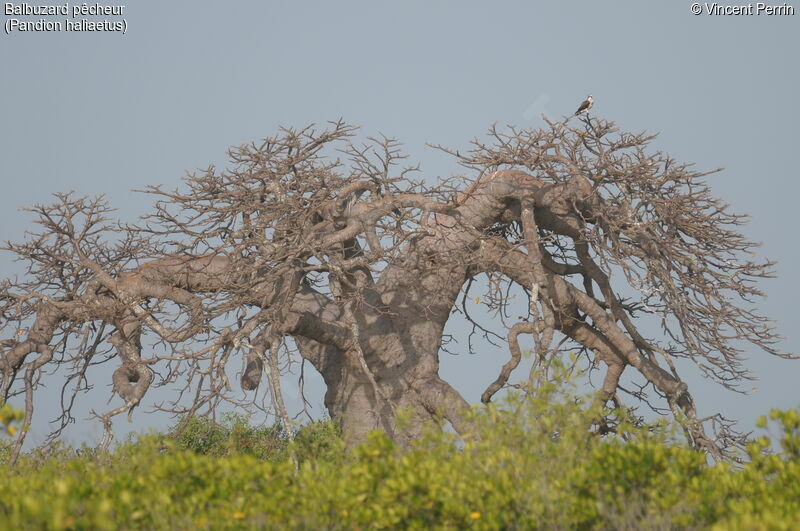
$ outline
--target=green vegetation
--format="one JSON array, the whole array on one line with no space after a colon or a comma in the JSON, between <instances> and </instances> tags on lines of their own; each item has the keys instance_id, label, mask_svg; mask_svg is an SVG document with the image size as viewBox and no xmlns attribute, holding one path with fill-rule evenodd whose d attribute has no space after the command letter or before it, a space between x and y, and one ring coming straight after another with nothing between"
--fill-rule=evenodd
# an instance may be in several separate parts
<instances>
[{"instance_id":1,"label":"green vegetation","mask_svg":"<svg viewBox=\"0 0 800 531\"><path fill-rule=\"evenodd\" d=\"M591 432L599 411L589 402L575 398L571 389L549 386L532 397L516 396L497 406L474 408L474 431L463 440L438 429L403 450L376 431L363 446L346 452L332 422L313 423L299 431L291 442L281 427L254 428L235 415L220 425L194 418L180 434L151 434L125 443L109 454L63 448L23 455L15 468L0 467L0 529L174 529L280 528L319 529L395 529L399 528L510 529L563 528L602 529L703 528L726 529L791 529L800 519L800 417L797 411L774 411L760 422L781 444L771 449L769 437L759 437L748 447L745 465L718 464L710 467L704 457L688 449L666 423L637 427L621 420L616 435L599 436ZM9 450L0 443L0 458L7 458Z\"/></svg>"},{"instance_id":2,"label":"green vegetation","mask_svg":"<svg viewBox=\"0 0 800 531\"><path fill-rule=\"evenodd\" d=\"M6 435L12 436L16 434L18 428L13 424L24 419L24 413L8 404L0 402L0 433L5 432Z\"/></svg>"}]
</instances>

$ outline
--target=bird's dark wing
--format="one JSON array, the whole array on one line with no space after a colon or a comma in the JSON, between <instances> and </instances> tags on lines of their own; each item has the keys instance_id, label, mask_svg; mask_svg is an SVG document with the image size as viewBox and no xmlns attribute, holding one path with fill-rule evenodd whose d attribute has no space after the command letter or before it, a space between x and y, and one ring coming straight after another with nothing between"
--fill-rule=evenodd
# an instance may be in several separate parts
<instances>
[{"instance_id":1,"label":"bird's dark wing","mask_svg":"<svg viewBox=\"0 0 800 531\"><path fill-rule=\"evenodd\" d=\"M590 107L590 103L588 100L584 100L581 104L578 109L575 113L575 115L579 114Z\"/></svg>"}]
</instances>

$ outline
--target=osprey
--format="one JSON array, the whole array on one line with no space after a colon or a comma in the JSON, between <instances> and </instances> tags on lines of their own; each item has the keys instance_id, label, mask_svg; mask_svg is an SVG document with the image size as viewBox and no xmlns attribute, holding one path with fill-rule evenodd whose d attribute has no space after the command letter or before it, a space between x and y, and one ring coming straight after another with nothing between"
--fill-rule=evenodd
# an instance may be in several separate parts
<instances>
[{"instance_id":1,"label":"osprey","mask_svg":"<svg viewBox=\"0 0 800 531\"><path fill-rule=\"evenodd\" d=\"M594 101L591 93L580 105L578 109L574 115L577 115L583 113L588 113L588 111L593 105Z\"/></svg>"}]
</instances>

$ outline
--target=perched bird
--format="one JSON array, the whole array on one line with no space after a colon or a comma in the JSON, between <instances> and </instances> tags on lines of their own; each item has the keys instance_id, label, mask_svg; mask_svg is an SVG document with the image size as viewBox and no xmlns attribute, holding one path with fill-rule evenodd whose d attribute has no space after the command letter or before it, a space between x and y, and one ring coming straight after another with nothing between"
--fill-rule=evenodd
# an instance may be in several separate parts
<instances>
[{"instance_id":1,"label":"perched bird","mask_svg":"<svg viewBox=\"0 0 800 531\"><path fill-rule=\"evenodd\" d=\"M594 101L591 93L580 105L578 109L574 115L578 115L582 113L588 113L588 111L593 105Z\"/></svg>"}]
</instances>

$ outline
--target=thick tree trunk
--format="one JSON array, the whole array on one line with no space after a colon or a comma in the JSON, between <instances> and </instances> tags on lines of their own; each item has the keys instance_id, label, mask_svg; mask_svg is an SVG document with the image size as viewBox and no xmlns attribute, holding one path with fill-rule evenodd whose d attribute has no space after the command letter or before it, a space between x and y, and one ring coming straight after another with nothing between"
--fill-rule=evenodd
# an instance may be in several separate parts
<instances>
[{"instance_id":1,"label":"thick tree trunk","mask_svg":"<svg viewBox=\"0 0 800 531\"><path fill-rule=\"evenodd\" d=\"M341 422L348 444L356 444L363 441L368 432L375 429L385 430L395 441L404 442L418 438L426 423L446 419L455 425L459 425L461 410L468 405L455 390L438 376L438 357L444 327L466 276L466 267L451 267L444 270L420 270L415 262L422 254L411 253L407 264L384 271L381 284L365 290L364 298L354 311L341 310L337 317L354 321L349 325L359 343L343 351L302 337L298 341L303 356L311 361L324 378L327 388L325 402L331 417ZM398 416L403 420L399 425Z\"/></svg>"}]
</instances>

